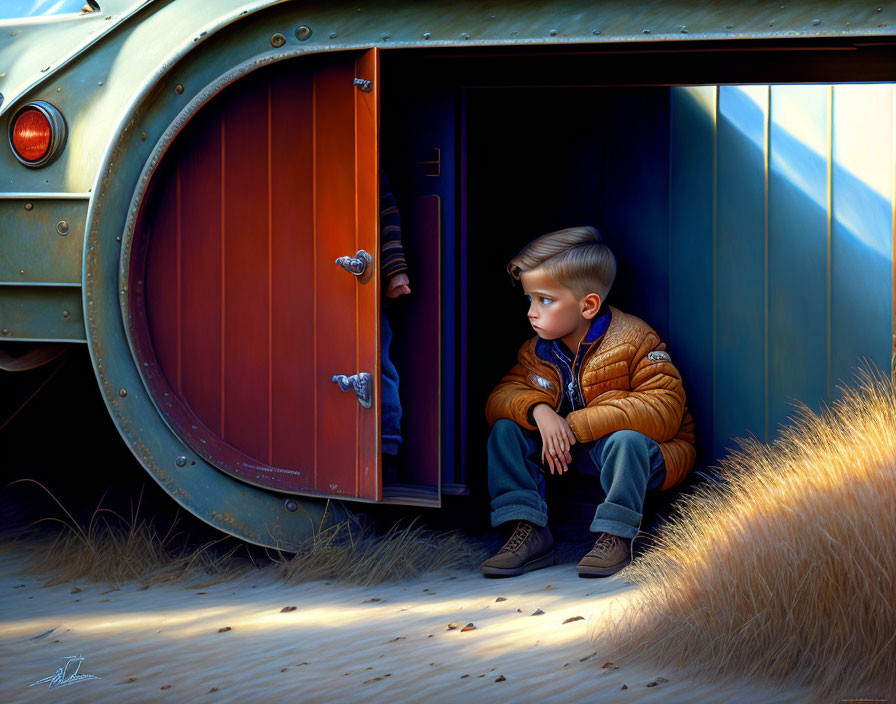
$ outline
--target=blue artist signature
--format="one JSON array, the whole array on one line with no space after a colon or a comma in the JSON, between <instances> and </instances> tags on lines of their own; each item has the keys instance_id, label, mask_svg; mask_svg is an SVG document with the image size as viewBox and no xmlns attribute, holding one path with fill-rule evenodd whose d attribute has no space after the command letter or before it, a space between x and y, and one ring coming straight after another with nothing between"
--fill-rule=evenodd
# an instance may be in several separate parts
<instances>
[{"instance_id":1,"label":"blue artist signature","mask_svg":"<svg viewBox=\"0 0 896 704\"><path fill-rule=\"evenodd\" d=\"M48 682L50 690L51 688L69 685L81 681L91 679L100 679L100 677L87 674L78 674L81 663L85 660L80 654L77 656L67 656L65 665L57 670L53 675L43 678L29 685L29 687Z\"/></svg>"}]
</instances>

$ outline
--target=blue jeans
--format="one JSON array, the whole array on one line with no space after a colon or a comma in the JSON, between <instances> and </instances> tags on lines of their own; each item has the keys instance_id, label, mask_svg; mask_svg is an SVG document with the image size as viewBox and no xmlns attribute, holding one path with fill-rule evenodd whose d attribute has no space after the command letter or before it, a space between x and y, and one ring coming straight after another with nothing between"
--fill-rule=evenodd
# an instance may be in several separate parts
<instances>
[{"instance_id":1,"label":"blue jeans","mask_svg":"<svg viewBox=\"0 0 896 704\"><path fill-rule=\"evenodd\" d=\"M606 435L594 442L572 444L571 451L573 461L569 467L585 474L598 476L605 498L597 507L590 529L593 533L603 531L622 537L633 538L639 530L646 490L660 488L666 476L664 460L658 444L647 436L634 431L624 430ZM528 431L509 419L500 419L495 423L488 441L488 485L491 496L491 526L514 520L527 520L539 526L547 526L547 505L545 501L545 470L540 466L541 440L539 431Z\"/></svg>"},{"instance_id":2,"label":"blue jeans","mask_svg":"<svg viewBox=\"0 0 896 704\"><path fill-rule=\"evenodd\" d=\"M381 313L381 390L382 442L382 453L396 456L402 440L400 433L401 408L398 390L399 380L397 371L388 354L392 338L392 333L385 311Z\"/></svg>"}]
</instances>

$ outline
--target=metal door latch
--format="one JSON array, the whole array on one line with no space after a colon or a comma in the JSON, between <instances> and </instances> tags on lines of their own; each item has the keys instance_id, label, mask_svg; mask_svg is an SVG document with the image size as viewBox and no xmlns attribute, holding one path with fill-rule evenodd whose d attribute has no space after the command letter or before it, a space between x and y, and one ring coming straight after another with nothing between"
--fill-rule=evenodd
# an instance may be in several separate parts
<instances>
[{"instance_id":1,"label":"metal door latch","mask_svg":"<svg viewBox=\"0 0 896 704\"><path fill-rule=\"evenodd\" d=\"M353 389L362 407L366 408L370 408L372 404L373 390L373 377L371 373L364 372L349 376L343 375L336 375L332 377L332 381L338 384L340 389L345 393Z\"/></svg>"},{"instance_id":2,"label":"metal door latch","mask_svg":"<svg viewBox=\"0 0 896 704\"><path fill-rule=\"evenodd\" d=\"M353 85L358 86L362 92L371 92L373 89L373 85L371 80L364 79L358 78L354 78Z\"/></svg>"},{"instance_id":3,"label":"metal door latch","mask_svg":"<svg viewBox=\"0 0 896 704\"><path fill-rule=\"evenodd\" d=\"M367 267L372 261L372 256L362 249L358 251L354 257L347 256L343 256L336 259L335 263L349 272L357 276L361 276L365 271Z\"/></svg>"}]
</instances>

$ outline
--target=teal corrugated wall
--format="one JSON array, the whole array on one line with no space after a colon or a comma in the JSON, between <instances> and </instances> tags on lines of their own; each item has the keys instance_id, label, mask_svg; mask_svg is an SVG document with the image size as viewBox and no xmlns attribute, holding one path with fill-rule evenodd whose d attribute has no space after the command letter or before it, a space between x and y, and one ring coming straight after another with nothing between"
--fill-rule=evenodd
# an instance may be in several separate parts
<instances>
[{"instance_id":1,"label":"teal corrugated wall","mask_svg":"<svg viewBox=\"0 0 896 704\"><path fill-rule=\"evenodd\" d=\"M889 84L672 87L670 99L669 270L669 341L689 386L705 461L719 459L732 444L731 438L751 434L768 442L792 413L794 399L814 408L837 395L837 384L851 384L863 359L889 372L893 347L893 241L896 192L896 86Z\"/></svg>"}]
</instances>

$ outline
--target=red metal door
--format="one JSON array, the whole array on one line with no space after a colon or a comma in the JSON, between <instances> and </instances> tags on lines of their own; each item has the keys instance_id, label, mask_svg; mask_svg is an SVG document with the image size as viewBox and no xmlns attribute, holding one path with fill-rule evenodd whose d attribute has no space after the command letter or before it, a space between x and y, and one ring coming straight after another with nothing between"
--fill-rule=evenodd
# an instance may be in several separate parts
<instances>
[{"instance_id":1,"label":"red metal door","mask_svg":"<svg viewBox=\"0 0 896 704\"><path fill-rule=\"evenodd\" d=\"M234 84L204 107L176 138L157 171L138 220L131 272L133 310L139 311L130 331L151 392L173 429L207 460L244 481L290 492L380 500L379 447L378 94L378 53L374 50L304 58L260 70ZM353 391L343 393L332 377L369 372L373 385L373 406L364 409ZM357 277L334 263L363 249L374 257L366 274ZM362 88L354 84L356 78L372 82Z\"/></svg>"}]
</instances>

